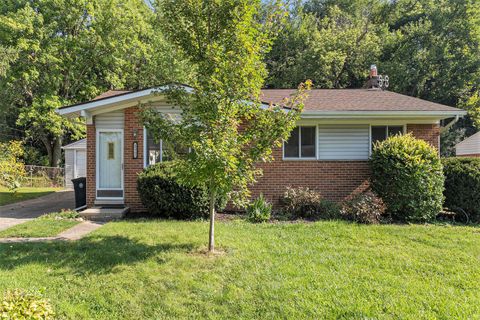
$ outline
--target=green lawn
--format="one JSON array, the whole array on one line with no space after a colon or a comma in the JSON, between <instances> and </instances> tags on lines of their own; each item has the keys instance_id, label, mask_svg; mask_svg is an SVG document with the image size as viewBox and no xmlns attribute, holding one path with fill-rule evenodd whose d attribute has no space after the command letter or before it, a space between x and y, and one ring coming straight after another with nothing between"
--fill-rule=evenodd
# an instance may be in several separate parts
<instances>
[{"instance_id":1,"label":"green lawn","mask_svg":"<svg viewBox=\"0 0 480 320\"><path fill-rule=\"evenodd\" d=\"M0 186L0 206L17 202L35 198L60 190L62 188L35 188L23 187L16 190L16 193L14 193L5 188Z\"/></svg>"},{"instance_id":2,"label":"green lawn","mask_svg":"<svg viewBox=\"0 0 480 320\"><path fill-rule=\"evenodd\" d=\"M64 220L46 220L36 219L12 227L2 231L0 231L0 238L11 237L51 237L57 235L63 231L68 229L78 224L80 221Z\"/></svg>"},{"instance_id":3,"label":"green lawn","mask_svg":"<svg viewBox=\"0 0 480 320\"><path fill-rule=\"evenodd\" d=\"M206 248L208 222L122 221L107 224L82 240L73 242L28 243L0 245L0 289L18 288L45 290L45 295L50 298L60 318L77 319L166 319L170 318L291 319L315 318L338 319L471 319L480 317L480 228L424 225L391 225L369 226L338 222L296 223L254 225L243 222L217 222L217 243L226 253L216 256L207 256L199 252Z\"/></svg>"}]
</instances>

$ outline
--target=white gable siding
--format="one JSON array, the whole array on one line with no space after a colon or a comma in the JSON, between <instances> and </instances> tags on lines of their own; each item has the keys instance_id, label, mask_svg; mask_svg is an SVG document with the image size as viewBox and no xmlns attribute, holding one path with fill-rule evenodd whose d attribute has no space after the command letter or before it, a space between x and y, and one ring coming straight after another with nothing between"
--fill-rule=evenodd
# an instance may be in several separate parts
<instances>
[{"instance_id":1,"label":"white gable siding","mask_svg":"<svg viewBox=\"0 0 480 320\"><path fill-rule=\"evenodd\" d=\"M348 125L337 124L333 125L321 124L318 127L318 158L321 160L367 160L369 156L370 146L370 129L369 125L358 125L354 124Z\"/></svg>"},{"instance_id":2,"label":"white gable siding","mask_svg":"<svg viewBox=\"0 0 480 320\"><path fill-rule=\"evenodd\" d=\"M457 144L456 147L456 155L465 155L476 154L480 154L480 133L477 133L472 136Z\"/></svg>"},{"instance_id":3,"label":"white gable siding","mask_svg":"<svg viewBox=\"0 0 480 320\"><path fill-rule=\"evenodd\" d=\"M73 149L86 149L86 138L81 140L80 140L67 145L62 147L64 150Z\"/></svg>"},{"instance_id":4,"label":"white gable siding","mask_svg":"<svg viewBox=\"0 0 480 320\"><path fill-rule=\"evenodd\" d=\"M122 110L118 111L114 111L102 114L95 116L95 125L98 130L98 128L105 129L123 129L124 127L124 112L125 111Z\"/></svg>"}]
</instances>

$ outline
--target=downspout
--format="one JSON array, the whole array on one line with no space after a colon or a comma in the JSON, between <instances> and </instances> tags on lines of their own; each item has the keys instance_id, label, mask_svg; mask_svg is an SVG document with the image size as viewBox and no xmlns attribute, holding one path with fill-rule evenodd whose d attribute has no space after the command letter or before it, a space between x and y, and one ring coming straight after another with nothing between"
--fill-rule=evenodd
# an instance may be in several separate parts
<instances>
[{"instance_id":1,"label":"downspout","mask_svg":"<svg viewBox=\"0 0 480 320\"><path fill-rule=\"evenodd\" d=\"M446 131L454 125L460 118L459 114L458 116L457 114L454 119L454 120L451 121L446 125L440 128L440 132L442 133Z\"/></svg>"}]
</instances>

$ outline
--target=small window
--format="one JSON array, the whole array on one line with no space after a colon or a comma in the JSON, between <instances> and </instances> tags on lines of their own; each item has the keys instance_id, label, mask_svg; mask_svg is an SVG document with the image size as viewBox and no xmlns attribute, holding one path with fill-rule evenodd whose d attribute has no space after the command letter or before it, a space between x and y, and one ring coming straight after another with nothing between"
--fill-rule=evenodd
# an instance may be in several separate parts
<instances>
[{"instance_id":1,"label":"small window","mask_svg":"<svg viewBox=\"0 0 480 320\"><path fill-rule=\"evenodd\" d=\"M183 157L191 151L191 149L186 147L182 147L177 144L173 143L163 140L155 141L151 134L150 135L147 130L146 134L147 138L146 140L147 144L146 149L146 164L147 166L155 164L161 162L165 161L169 161L173 159L177 156Z\"/></svg>"},{"instance_id":2,"label":"small window","mask_svg":"<svg viewBox=\"0 0 480 320\"><path fill-rule=\"evenodd\" d=\"M386 140L387 138L388 137L404 133L404 127L402 126L372 126L371 129L371 136L372 146L377 142Z\"/></svg>"},{"instance_id":3,"label":"small window","mask_svg":"<svg viewBox=\"0 0 480 320\"><path fill-rule=\"evenodd\" d=\"M293 129L289 138L284 144L284 158L316 158L316 126L301 126Z\"/></svg>"},{"instance_id":4,"label":"small window","mask_svg":"<svg viewBox=\"0 0 480 320\"><path fill-rule=\"evenodd\" d=\"M156 142L152 136L147 133L147 141L146 154L147 166L152 165L161 161L160 151L161 149L161 142Z\"/></svg>"},{"instance_id":5,"label":"small window","mask_svg":"<svg viewBox=\"0 0 480 320\"><path fill-rule=\"evenodd\" d=\"M108 142L108 154L107 159L110 160L114 160L115 158L115 153L114 146L115 146L114 142Z\"/></svg>"}]
</instances>

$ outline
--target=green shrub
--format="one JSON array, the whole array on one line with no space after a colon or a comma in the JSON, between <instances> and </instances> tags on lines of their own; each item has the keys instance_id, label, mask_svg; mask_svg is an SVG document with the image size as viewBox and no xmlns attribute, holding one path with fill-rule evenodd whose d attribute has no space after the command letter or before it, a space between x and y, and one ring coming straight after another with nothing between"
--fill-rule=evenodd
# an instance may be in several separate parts
<instances>
[{"instance_id":1,"label":"green shrub","mask_svg":"<svg viewBox=\"0 0 480 320\"><path fill-rule=\"evenodd\" d=\"M444 178L440 159L437 150L426 142L422 140L415 139L412 135L393 136L375 145L370 161L372 176L372 190L381 197L386 204L388 212L396 219L412 221L427 221L432 219L441 211L443 202L443 192Z\"/></svg>"},{"instance_id":2,"label":"green shrub","mask_svg":"<svg viewBox=\"0 0 480 320\"><path fill-rule=\"evenodd\" d=\"M138 175L137 184L137 188L141 201L151 215L165 218L182 219L187 219L204 218L208 217L209 201L207 191L201 188L194 188L183 186L177 182L173 168L173 161L155 164L145 169ZM217 204L217 208L222 208L225 204L225 200L219 200Z\"/></svg>"},{"instance_id":3,"label":"green shrub","mask_svg":"<svg viewBox=\"0 0 480 320\"><path fill-rule=\"evenodd\" d=\"M284 210L286 213L294 218L317 219L331 219L338 218L339 214L340 208L337 204L331 201L324 199L321 194L308 188L299 187L297 188L287 187L283 197Z\"/></svg>"},{"instance_id":4,"label":"green shrub","mask_svg":"<svg viewBox=\"0 0 480 320\"><path fill-rule=\"evenodd\" d=\"M469 216L469 218L475 221L480 221L480 158L449 158L443 160L445 180L445 188L444 192L445 198L445 206L454 211L461 207Z\"/></svg>"},{"instance_id":5,"label":"green shrub","mask_svg":"<svg viewBox=\"0 0 480 320\"><path fill-rule=\"evenodd\" d=\"M386 207L382 199L377 196L374 192L370 191L366 191L355 196L353 198L346 201L344 203L341 210L341 214L345 219L362 223L372 224L376 224L380 223L382 215L386 212Z\"/></svg>"},{"instance_id":6,"label":"green shrub","mask_svg":"<svg viewBox=\"0 0 480 320\"><path fill-rule=\"evenodd\" d=\"M18 319L45 320L54 319L55 315L52 307L47 299L43 298L40 294L34 293L30 293L17 289L15 290L7 291L3 296L0 305L0 319Z\"/></svg>"},{"instance_id":7,"label":"green shrub","mask_svg":"<svg viewBox=\"0 0 480 320\"><path fill-rule=\"evenodd\" d=\"M73 210L63 210L59 212L50 213L41 215L38 219L45 220L75 220L80 219L80 217L79 213Z\"/></svg>"},{"instance_id":8,"label":"green shrub","mask_svg":"<svg viewBox=\"0 0 480 320\"><path fill-rule=\"evenodd\" d=\"M250 222L258 223L267 221L270 219L272 211L272 204L267 201L262 194L258 198L251 202L246 208L247 218Z\"/></svg>"}]
</instances>

